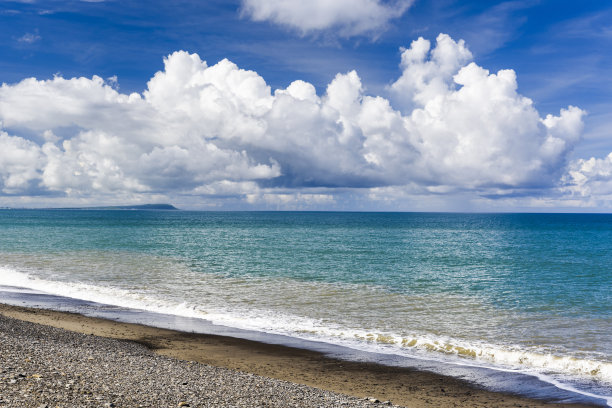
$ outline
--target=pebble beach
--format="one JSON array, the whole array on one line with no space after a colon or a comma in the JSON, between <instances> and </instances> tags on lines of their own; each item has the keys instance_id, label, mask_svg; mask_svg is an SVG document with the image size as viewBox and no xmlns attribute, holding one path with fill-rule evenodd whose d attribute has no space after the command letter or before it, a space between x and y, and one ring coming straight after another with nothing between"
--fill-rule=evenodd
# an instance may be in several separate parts
<instances>
[{"instance_id":1,"label":"pebble beach","mask_svg":"<svg viewBox=\"0 0 612 408\"><path fill-rule=\"evenodd\" d=\"M431 373L356 362L336 360L314 352L220 336L187 333L84 316L77 314L0 304L0 407L380 407L385 406L432 407L532 407L578 408L586 405L553 403L484 390L464 381Z\"/></svg>"},{"instance_id":2,"label":"pebble beach","mask_svg":"<svg viewBox=\"0 0 612 408\"><path fill-rule=\"evenodd\" d=\"M341 407L345 406L364 407L379 405L368 401L319 389L232 370L156 355L144 346L134 342L122 341L77 333L0 316L0 349L1 363L0 406L9 407L214 407L222 406L243 407L265 406L278 407Z\"/></svg>"}]
</instances>

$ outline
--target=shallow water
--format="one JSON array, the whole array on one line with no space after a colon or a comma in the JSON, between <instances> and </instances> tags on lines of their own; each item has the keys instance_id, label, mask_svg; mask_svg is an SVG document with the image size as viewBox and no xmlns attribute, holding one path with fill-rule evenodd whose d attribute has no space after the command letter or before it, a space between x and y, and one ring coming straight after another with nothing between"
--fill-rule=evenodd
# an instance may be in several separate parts
<instances>
[{"instance_id":1,"label":"shallow water","mask_svg":"<svg viewBox=\"0 0 612 408\"><path fill-rule=\"evenodd\" d=\"M225 326L335 344L369 352L488 367L533 374L560 387L600 396L612 397L612 215L572 214L497 214L206 212L0 210L0 285L26 287L58 295L148 311L202 319Z\"/></svg>"}]
</instances>

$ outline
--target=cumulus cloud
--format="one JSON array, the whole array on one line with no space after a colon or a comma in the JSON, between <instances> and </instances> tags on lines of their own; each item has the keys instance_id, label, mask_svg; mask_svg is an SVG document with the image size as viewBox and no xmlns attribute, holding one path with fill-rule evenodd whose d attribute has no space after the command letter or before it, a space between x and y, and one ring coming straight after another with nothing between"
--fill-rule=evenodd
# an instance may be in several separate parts
<instances>
[{"instance_id":1,"label":"cumulus cloud","mask_svg":"<svg viewBox=\"0 0 612 408\"><path fill-rule=\"evenodd\" d=\"M189 191L210 182L221 180L239 181L273 177L280 175L278 166L274 161L256 162L243 150L224 149L207 140L206 135L198 132L205 124L196 123L198 117L190 117L187 127L181 122L184 118L180 105L170 109L158 108L155 93L147 92L143 98L140 94L122 95L95 75L92 79L82 78L66 79L59 77L44 82L31 78L14 85L3 85L0 89L0 113L4 127L33 134L33 142L20 137L3 134L2 144L29 153L31 163L37 163L37 170L26 173L21 169L19 174L37 175L39 189L72 194L110 194L120 191L147 192L172 191L178 192ZM17 188L16 180L26 176L16 176L15 166L5 166L4 187ZM38 151L42 158L34 162L34 150ZM177 60L187 53L176 53ZM216 138L214 129L207 136ZM173 56L166 61L171 67ZM151 85L155 89L155 77Z\"/></svg>"},{"instance_id":2,"label":"cumulus cloud","mask_svg":"<svg viewBox=\"0 0 612 408\"><path fill-rule=\"evenodd\" d=\"M321 0L302 1L298 0L242 0L242 13L255 21L268 21L297 30L303 35L333 29L342 37L349 37L366 34L375 34L384 30L390 20L401 16L411 6L412 0L396 0L392 2L386 2L379 0L337 0L333 1Z\"/></svg>"},{"instance_id":3,"label":"cumulus cloud","mask_svg":"<svg viewBox=\"0 0 612 408\"><path fill-rule=\"evenodd\" d=\"M566 190L577 196L589 198L594 197L600 197L609 201L612 201L612 153L603 158L578 159L572 162L568 173L563 179L567 183Z\"/></svg>"},{"instance_id":4,"label":"cumulus cloud","mask_svg":"<svg viewBox=\"0 0 612 408\"><path fill-rule=\"evenodd\" d=\"M312 84L297 80L284 89L272 90L258 73L242 69L226 59L210 66L196 54L178 51L164 59L164 69L151 78L144 93L119 93L116 80L105 81L101 77L39 80L32 78L0 87L0 187L4 194L53 194L71 197L130 195L134 197L163 195L213 197L238 197L248 203L332 205L336 200L335 190L368 191L377 199L387 191L405 189L420 194L469 193L486 196L521 194L557 186L568 164L568 157L581 135L584 111L572 106L560 110L560 114L541 117L529 99L517 93L517 77L511 69L492 73L474 63L465 44L441 33L434 45L421 37L402 52L400 77L388 87L391 98L367 95L356 71L337 74L320 96Z\"/></svg>"},{"instance_id":5,"label":"cumulus cloud","mask_svg":"<svg viewBox=\"0 0 612 408\"><path fill-rule=\"evenodd\" d=\"M421 39L414 41L411 47L402 53L402 76L389 87L407 117L407 126L414 138L414 146L419 152L421 176L426 184L437 185L447 184L472 188L487 187L544 187L553 185L559 178L567 162L567 157L581 136L583 111L573 106L561 110L558 116L549 115L541 119L530 99L517 93L516 73L510 69L492 73L470 61L471 55L462 41L456 42L446 35L440 34L433 49L428 40Z\"/></svg>"},{"instance_id":6,"label":"cumulus cloud","mask_svg":"<svg viewBox=\"0 0 612 408\"><path fill-rule=\"evenodd\" d=\"M43 156L40 147L34 143L19 137L10 136L5 132L0 131L0 172L1 187L3 193L8 194L17 193L27 191L33 181L40 177L40 172L44 163Z\"/></svg>"}]
</instances>

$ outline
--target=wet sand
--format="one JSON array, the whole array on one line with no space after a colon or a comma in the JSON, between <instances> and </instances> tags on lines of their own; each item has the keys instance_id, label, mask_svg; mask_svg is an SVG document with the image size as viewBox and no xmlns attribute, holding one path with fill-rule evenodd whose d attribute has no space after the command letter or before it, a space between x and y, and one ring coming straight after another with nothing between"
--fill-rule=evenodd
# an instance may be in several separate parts
<instances>
[{"instance_id":1,"label":"wet sand","mask_svg":"<svg viewBox=\"0 0 612 408\"><path fill-rule=\"evenodd\" d=\"M109 338L127 340L141 344L158 354L176 359L196 362L304 385L361 398L372 398L381 401L391 401L394 405L416 407L586 407L578 404L554 404L480 389L464 381L450 377L406 368L389 367L370 363L347 362L327 357L318 352L222 336L188 333L83 316L77 314L4 305L0 304L0 314L17 319L85 334ZM107 381L119 381L110 377Z\"/></svg>"}]
</instances>

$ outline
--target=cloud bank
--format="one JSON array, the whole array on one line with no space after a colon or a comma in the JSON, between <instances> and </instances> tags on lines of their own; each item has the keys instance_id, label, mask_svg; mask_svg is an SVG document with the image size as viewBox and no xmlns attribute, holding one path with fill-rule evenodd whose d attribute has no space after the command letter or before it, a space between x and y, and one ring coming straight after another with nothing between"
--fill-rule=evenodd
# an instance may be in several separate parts
<instances>
[{"instance_id":1,"label":"cloud bank","mask_svg":"<svg viewBox=\"0 0 612 408\"><path fill-rule=\"evenodd\" d=\"M145 200L152 197L210 197L239 199L246 203L333 205L336 195L344 191L362 191L368 199L381 200L408 191L415 194L467 194L490 197L538 194L555 189L575 196L610 191L612 158L569 161L570 155L582 132L584 111L572 106L560 110L559 114L540 117L531 100L517 93L517 77L512 69L492 73L474 63L465 44L441 33L433 44L421 37L402 52L400 77L388 86L389 97L367 95L356 71L337 74L320 96L312 84L298 80L273 92L262 77L225 59L210 66L196 54L178 51L164 59L164 70L154 74L143 93L122 94L101 77L39 80L32 78L0 87L0 190L4 196L48 196L104 201L114 197Z\"/></svg>"},{"instance_id":2,"label":"cloud bank","mask_svg":"<svg viewBox=\"0 0 612 408\"><path fill-rule=\"evenodd\" d=\"M390 20L401 16L411 6L412 0L396 0L392 2L384 2L380 0L337 0L333 1L321 0L302 1L298 0L242 0L242 14L249 17L254 21L267 21L296 30L303 35L320 32L332 29L341 37L350 37L359 35L376 34L384 30Z\"/></svg>"}]
</instances>

